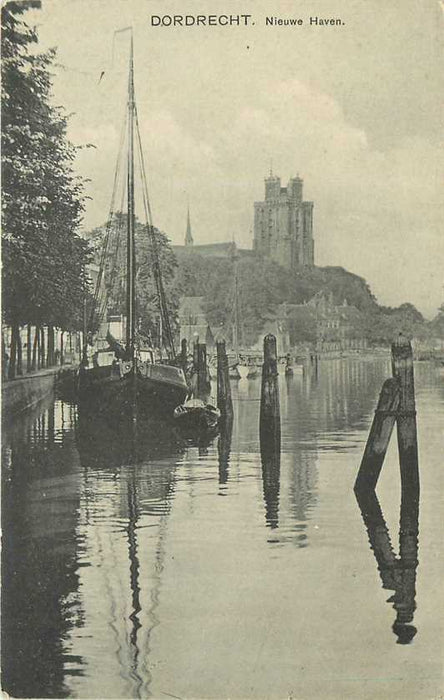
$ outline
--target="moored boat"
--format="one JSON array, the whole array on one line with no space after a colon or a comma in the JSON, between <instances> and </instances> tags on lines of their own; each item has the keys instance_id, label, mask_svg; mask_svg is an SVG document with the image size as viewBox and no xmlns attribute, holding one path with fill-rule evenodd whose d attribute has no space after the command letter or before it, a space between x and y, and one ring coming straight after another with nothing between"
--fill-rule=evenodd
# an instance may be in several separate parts
<instances>
[{"instance_id":1,"label":"moored boat","mask_svg":"<svg viewBox=\"0 0 444 700\"><path fill-rule=\"evenodd\" d=\"M241 379L245 379L249 377L250 368L249 366L245 364L239 363L237 366L237 370Z\"/></svg>"},{"instance_id":2,"label":"moored boat","mask_svg":"<svg viewBox=\"0 0 444 700\"><path fill-rule=\"evenodd\" d=\"M133 363L115 359L112 364L99 367L81 367L79 371L79 401L94 404L98 402L104 406L123 412L135 405L141 412L162 412L171 413L175 407L184 401L188 393L188 389L183 372L180 368L163 364L157 364L141 361L135 363L135 371Z\"/></svg>"},{"instance_id":3,"label":"moored boat","mask_svg":"<svg viewBox=\"0 0 444 700\"><path fill-rule=\"evenodd\" d=\"M187 431L204 431L217 429L218 424L221 414L220 410L212 404L204 401L198 398L192 398L176 407L174 411L174 417L181 428Z\"/></svg>"},{"instance_id":4,"label":"moored boat","mask_svg":"<svg viewBox=\"0 0 444 700\"><path fill-rule=\"evenodd\" d=\"M108 292L106 283L120 272L113 268L111 273L107 267L111 258L115 267L117 255L112 249L111 241L113 232L113 203L104 239L89 326L85 331L86 342L79 374L79 400L83 402L99 403L104 407L125 411L129 408L172 413L175 407L184 401L188 393L188 388L184 373L176 356L168 306L164 288L159 258L157 234L153 226L147 188L144 161L135 99L134 78L133 43L131 33L131 39L126 126L126 153L120 148L114 178L115 189L119 171L127 169L122 200L127 202L126 223L126 293L125 338L117 340L111 336L107 327ZM159 347L145 349L138 330L139 324L136 290L136 278L137 272L135 226L135 152L136 148L140 174L143 209L145 213L145 229L152 258L149 262L153 271L160 313ZM167 359L162 359L162 349L166 349ZM119 237L114 245L117 252L119 246ZM114 188L112 201L116 198ZM122 227L119 223L118 236Z\"/></svg>"}]
</instances>

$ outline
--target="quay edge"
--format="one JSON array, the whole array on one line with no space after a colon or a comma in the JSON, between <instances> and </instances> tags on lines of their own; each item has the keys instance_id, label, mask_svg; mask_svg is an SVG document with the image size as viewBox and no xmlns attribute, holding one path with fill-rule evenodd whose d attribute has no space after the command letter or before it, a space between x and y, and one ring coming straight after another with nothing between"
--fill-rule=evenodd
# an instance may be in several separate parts
<instances>
[{"instance_id":1,"label":"quay edge","mask_svg":"<svg viewBox=\"0 0 444 700\"><path fill-rule=\"evenodd\" d=\"M2 381L2 415L4 419L22 412L36 404L54 390L60 376L67 371L75 371L73 367L62 367L58 366L43 370L7 381Z\"/></svg>"}]
</instances>

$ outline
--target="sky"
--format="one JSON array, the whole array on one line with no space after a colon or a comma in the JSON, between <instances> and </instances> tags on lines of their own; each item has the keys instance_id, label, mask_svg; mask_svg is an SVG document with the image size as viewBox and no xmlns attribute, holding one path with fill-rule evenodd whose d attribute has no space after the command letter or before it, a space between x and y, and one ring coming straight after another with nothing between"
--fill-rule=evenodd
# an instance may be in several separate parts
<instances>
[{"instance_id":1,"label":"sky","mask_svg":"<svg viewBox=\"0 0 444 700\"><path fill-rule=\"evenodd\" d=\"M57 47L57 65L54 72L54 100L70 114L69 137L75 144L95 144L80 151L75 167L88 181L85 229L104 223L108 215L116 156L126 100L129 34L113 32L132 25L135 50L135 87L155 226L165 231L176 245L184 240L188 200L195 243L236 240L241 247L252 247L253 202L264 198L264 178L271 168L285 182L297 173L304 179L304 198L314 202L315 264L339 265L367 279L380 304L413 303L430 318L444 301L444 175L443 138L444 54L443 46L444 4L429 0L223 0L43 0L43 10L27 12L27 21L37 26L41 48ZM151 15L251 14L249 27L152 27ZM303 26L265 26L266 17L303 18ZM342 19L341 26L309 26L309 17Z\"/></svg>"}]
</instances>

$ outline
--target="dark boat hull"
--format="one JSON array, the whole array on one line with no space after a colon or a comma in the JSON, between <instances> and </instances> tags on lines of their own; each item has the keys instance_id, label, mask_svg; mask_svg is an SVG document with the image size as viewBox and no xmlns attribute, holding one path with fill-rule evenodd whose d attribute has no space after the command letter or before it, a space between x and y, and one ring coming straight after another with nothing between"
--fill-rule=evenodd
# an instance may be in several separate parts
<instances>
[{"instance_id":1,"label":"dark boat hull","mask_svg":"<svg viewBox=\"0 0 444 700\"><path fill-rule=\"evenodd\" d=\"M148 415L155 413L167 414L171 415L175 407L184 402L188 392L188 388L185 383L167 382L155 377L143 376L129 374L122 378L114 375L111 371L105 372L105 368L100 367L89 370L81 370L79 374L79 385L78 398L83 407L90 406L101 413L111 411L128 415L135 405L137 412Z\"/></svg>"},{"instance_id":2,"label":"dark boat hull","mask_svg":"<svg viewBox=\"0 0 444 700\"><path fill-rule=\"evenodd\" d=\"M217 429L219 417L220 414L214 410L210 410L206 408L200 408L198 409L184 410L184 412L179 415L175 415L175 419L180 428L186 431L192 431L194 430L201 431Z\"/></svg>"},{"instance_id":3,"label":"dark boat hull","mask_svg":"<svg viewBox=\"0 0 444 700\"><path fill-rule=\"evenodd\" d=\"M202 412L194 412L183 416L179 419L175 418L175 423L181 436L190 444L198 445L212 440L219 432L219 424L217 419L210 418Z\"/></svg>"}]
</instances>

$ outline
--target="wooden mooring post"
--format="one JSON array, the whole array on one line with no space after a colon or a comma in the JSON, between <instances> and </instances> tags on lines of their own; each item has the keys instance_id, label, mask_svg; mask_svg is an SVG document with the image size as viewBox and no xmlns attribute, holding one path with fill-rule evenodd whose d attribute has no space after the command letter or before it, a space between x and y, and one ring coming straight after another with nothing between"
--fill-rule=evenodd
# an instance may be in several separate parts
<instances>
[{"instance_id":1,"label":"wooden mooring post","mask_svg":"<svg viewBox=\"0 0 444 700\"><path fill-rule=\"evenodd\" d=\"M181 341L181 353L180 358L182 368L184 372L185 374L187 370L187 364L188 360L187 355L187 341L184 337Z\"/></svg>"},{"instance_id":2,"label":"wooden mooring post","mask_svg":"<svg viewBox=\"0 0 444 700\"><path fill-rule=\"evenodd\" d=\"M406 489L419 494L419 473L416 416L413 359L413 353L410 341L400 334L397 339L392 345L392 372L399 384L400 398L399 409L397 415L397 434L402 490Z\"/></svg>"},{"instance_id":3,"label":"wooden mooring post","mask_svg":"<svg viewBox=\"0 0 444 700\"><path fill-rule=\"evenodd\" d=\"M356 492L375 489L382 467L395 421L397 425L398 448L401 477L401 486L402 498L408 490L419 499L419 475L417 437L412 349L410 341L401 334L391 347L393 378L384 382L358 474L354 487Z\"/></svg>"},{"instance_id":4,"label":"wooden mooring post","mask_svg":"<svg viewBox=\"0 0 444 700\"><path fill-rule=\"evenodd\" d=\"M193 371L197 372L198 366L198 347L199 343L197 338L197 340L193 342Z\"/></svg>"},{"instance_id":5,"label":"wooden mooring post","mask_svg":"<svg viewBox=\"0 0 444 700\"><path fill-rule=\"evenodd\" d=\"M355 484L355 490L374 490L381 471L387 449L396 418L397 411L399 407L400 395L398 381L393 378L385 380L382 388L362 460Z\"/></svg>"},{"instance_id":6,"label":"wooden mooring post","mask_svg":"<svg viewBox=\"0 0 444 700\"><path fill-rule=\"evenodd\" d=\"M202 343L197 343L197 396L200 398L205 398L209 393L208 381L207 376L207 365L206 344Z\"/></svg>"},{"instance_id":7,"label":"wooden mooring post","mask_svg":"<svg viewBox=\"0 0 444 700\"><path fill-rule=\"evenodd\" d=\"M280 440L281 436L280 425L280 408L278 378L277 361L277 343L274 335L268 334L264 339L264 358L262 370L261 400L260 407L260 424L259 428L261 448L268 453L273 452L280 452Z\"/></svg>"},{"instance_id":8,"label":"wooden mooring post","mask_svg":"<svg viewBox=\"0 0 444 700\"><path fill-rule=\"evenodd\" d=\"M216 343L217 353L217 405L221 413L222 418L226 421L232 420L233 415L233 407L231 393L231 388L229 378L229 370L228 359L226 351L225 341L220 341Z\"/></svg>"}]
</instances>

